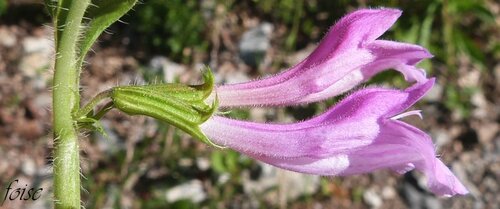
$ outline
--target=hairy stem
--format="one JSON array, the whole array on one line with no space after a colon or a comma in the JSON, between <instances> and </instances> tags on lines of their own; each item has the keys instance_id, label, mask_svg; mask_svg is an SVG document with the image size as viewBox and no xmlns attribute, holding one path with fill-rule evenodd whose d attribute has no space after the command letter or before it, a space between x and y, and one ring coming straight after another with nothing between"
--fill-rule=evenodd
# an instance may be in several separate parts
<instances>
[{"instance_id":1,"label":"hairy stem","mask_svg":"<svg viewBox=\"0 0 500 209\"><path fill-rule=\"evenodd\" d=\"M54 178L54 201L56 209L80 209L80 167L78 137L78 131L76 127L76 123L72 116L74 112L78 111L78 105L79 97L78 86L75 81L79 76L76 69L77 43L83 17L90 0L61 0L58 6L59 11L55 27L56 51L56 57L53 87L53 118L54 138L54 168L53 172Z\"/></svg>"}]
</instances>

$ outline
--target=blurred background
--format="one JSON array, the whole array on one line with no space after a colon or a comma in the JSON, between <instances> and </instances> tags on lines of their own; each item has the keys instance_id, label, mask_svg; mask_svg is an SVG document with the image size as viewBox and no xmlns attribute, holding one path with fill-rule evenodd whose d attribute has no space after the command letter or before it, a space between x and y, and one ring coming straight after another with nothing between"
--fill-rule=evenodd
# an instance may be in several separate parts
<instances>
[{"instance_id":1,"label":"blurred background","mask_svg":"<svg viewBox=\"0 0 500 209\"><path fill-rule=\"evenodd\" d=\"M420 64L430 76L438 77L433 90L414 107L423 110L424 120L411 117L405 120L431 135L441 158L464 183L471 195L448 198L436 197L425 189L425 178L416 171L400 176L384 169L370 174L345 177L320 177L284 171L258 162L232 151L210 148L169 125L144 117L130 117L115 111L108 113L102 121L107 137L94 133L81 134L83 203L86 208L309 208L313 209L332 208L400 208L423 209L500 208L500 131L500 3L494 0L386 0L376 1L282 0L276 1L254 0L145 0L104 33L89 55L82 77L83 101L87 101L97 93L119 84L143 84L157 82L200 83L200 70L207 64L215 73L217 83L237 83L278 72L297 63L310 53L331 25L345 14L358 8L394 7L404 10L402 17L382 38L418 44L428 48L435 57ZM16 179L24 186L45 189L38 201L6 201L0 208L52 208L51 185L52 140L51 125L51 86L53 50L52 31L49 18L41 0L0 0L0 198L4 198L7 186ZM322 112L336 102L338 97L327 101L298 107L238 109L230 111L230 117L262 122L269 121L291 122L309 118ZM393 71L387 71L373 78L367 85L407 87L401 75Z\"/></svg>"}]
</instances>

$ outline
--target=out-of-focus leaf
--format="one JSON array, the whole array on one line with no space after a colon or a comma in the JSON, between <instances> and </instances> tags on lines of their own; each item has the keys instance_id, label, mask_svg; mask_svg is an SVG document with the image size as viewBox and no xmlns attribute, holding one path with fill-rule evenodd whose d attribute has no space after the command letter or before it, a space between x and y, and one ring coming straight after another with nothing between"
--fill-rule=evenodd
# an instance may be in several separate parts
<instances>
[{"instance_id":1,"label":"out-of-focus leaf","mask_svg":"<svg viewBox=\"0 0 500 209\"><path fill-rule=\"evenodd\" d=\"M211 156L211 160L212 168L218 173L237 173L238 171L242 166L239 161L241 155L234 151L230 150L225 150L223 151L218 151L212 152Z\"/></svg>"},{"instance_id":2,"label":"out-of-focus leaf","mask_svg":"<svg viewBox=\"0 0 500 209\"><path fill-rule=\"evenodd\" d=\"M472 13L483 21L489 23L495 23L495 15L488 9L482 5L476 5L471 11Z\"/></svg>"},{"instance_id":3,"label":"out-of-focus leaf","mask_svg":"<svg viewBox=\"0 0 500 209\"><path fill-rule=\"evenodd\" d=\"M234 151L232 151L228 150L226 156L225 160L226 166L229 172L233 173L237 172L239 166L238 165L238 159L240 155Z\"/></svg>"},{"instance_id":4,"label":"out-of-focus leaf","mask_svg":"<svg viewBox=\"0 0 500 209\"><path fill-rule=\"evenodd\" d=\"M487 8L486 9L485 4L483 0L472 0L468 1L458 0L454 0L449 2L450 11L456 15L462 15L467 13L476 16L482 20L482 21L487 22L494 23L495 21L495 17L493 13Z\"/></svg>"},{"instance_id":5,"label":"out-of-focus leaf","mask_svg":"<svg viewBox=\"0 0 500 209\"><path fill-rule=\"evenodd\" d=\"M80 51L79 58L80 62L82 60L90 48L97 39L102 32L113 23L117 21L125 14L136 4L137 0L93 0L92 5L88 8L86 18L88 18L88 27L83 35L83 39L79 46Z\"/></svg>"},{"instance_id":6,"label":"out-of-focus leaf","mask_svg":"<svg viewBox=\"0 0 500 209\"><path fill-rule=\"evenodd\" d=\"M471 111L472 107L470 100L471 97L477 89L473 88L461 88L457 86L450 86L446 87L446 97L445 104L448 109L452 111L458 112L461 116L465 118L468 117Z\"/></svg>"},{"instance_id":7,"label":"out-of-focus leaf","mask_svg":"<svg viewBox=\"0 0 500 209\"><path fill-rule=\"evenodd\" d=\"M189 200L185 199L177 201L175 203L171 205L173 207L171 208L184 209L190 209L197 208L195 204Z\"/></svg>"},{"instance_id":8,"label":"out-of-focus leaf","mask_svg":"<svg viewBox=\"0 0 500 209\"><path fill-rule=\"evenodd\" d=\"M223 173L227 171L227 170L224 163L224 157L222 151L215 151L211 153L211 167L218 173Z\"/></svg>"},{"instance_id":9,"label":"out-of-focus leaf","mask_svg":"<svg viewBox=\"0 0 500 209\"><path fill-rule=\"evenodd\" d=\"M473 60L479 64L484 67L484 63L486 62L485 56L482 50L468 37L463 33L461 31L455 30L453 34L453 38L456 46L458 46L458 49L470 56Z\"/></svg>"},{"instance_id":10,"label":"out-of-focus leaf","mask_svg":"<svg viewBox=\"0 0 500 209\"><path fill-rule=\"evenodd\" d=\"M419 35L419 28L420 26L418 18L412 18L411 21L412 22L411 26L412 27L407 30L406 30L398 29L400 30L395 30L395 36L397 40L405 42L413 43L417 43Z\"/></svg>"},{"instance_id":11,"label":"out-of-focus leaf","mask_svg":"<svg viewBox=\"0 0 500 209\"><path fill-rule=\"evenodd\" d=\"M8 6L7 0L0 0L0 15L1 15L7 10L7 6ZM45 0L47 1L49 0Z\"/></svg>"},{"instance_id":12,"label":"out-of-focus leaf","mask_svg":"<svg viewBox=\"0 0 500 209\"><path fill-rule=\"evenodd\" d=\"M419 40L419 44L426 48L429 48L431 44L432 27L435 17L435 13L439 4L438 2L435 2L430 5L429 6L426 11L426 15L421 25L420 30ZM432 65L430 60L428 58L418 65L421 67L428 70L432 70Z\"/></svg>"}]
</instances>

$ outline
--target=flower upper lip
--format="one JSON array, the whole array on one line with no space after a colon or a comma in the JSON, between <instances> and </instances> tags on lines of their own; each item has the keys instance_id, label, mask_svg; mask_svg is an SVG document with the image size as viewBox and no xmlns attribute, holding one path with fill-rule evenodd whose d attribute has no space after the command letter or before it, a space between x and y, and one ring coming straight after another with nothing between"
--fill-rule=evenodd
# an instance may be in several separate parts
<instances>
[{"instance_id":1,"label":"flower upper lip","mask_svg":"<svg viewBox=\"0 0 500 209\"><path fill-rule=\"evenodd\" d=\"M324 100L344 93L370 78L381 71L393 68L401 72L408 81L416 81L422 83L426 81L425 72L414 66L421 60L433 56L424 48L416 45L376 39L392 26L401 14L401 10L391 9L380 9L378 10L359 10L343 18L333 27L328 32L315 50L305 59L291 68L273 76L244 83L225 85L217 87L221 107L248 106L279 106L296 105Z\"/></svg>"}]
</instances>

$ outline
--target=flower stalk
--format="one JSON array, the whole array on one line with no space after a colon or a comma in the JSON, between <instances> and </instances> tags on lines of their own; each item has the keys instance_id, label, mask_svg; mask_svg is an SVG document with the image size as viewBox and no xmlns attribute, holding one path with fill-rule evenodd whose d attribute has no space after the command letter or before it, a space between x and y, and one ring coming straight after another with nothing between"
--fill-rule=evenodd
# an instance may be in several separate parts
<instances>
[{"instance_id":1,"label":"flower stalk","mask_svg":"<svg viewBox=\"0 0 500 209\"><path fill-rule=\"evenodd\" d=\"M111 90L107 90L98 94L93 98L83 107L75 114L75 118L78 119L86 117L89 113L93 112L95 106L103 100L107 98L110 98L110 96L112 92ZM103 106L103 110L108 109L110 108L106 106L104 108Z\"/></svg>"}]
</instances>

